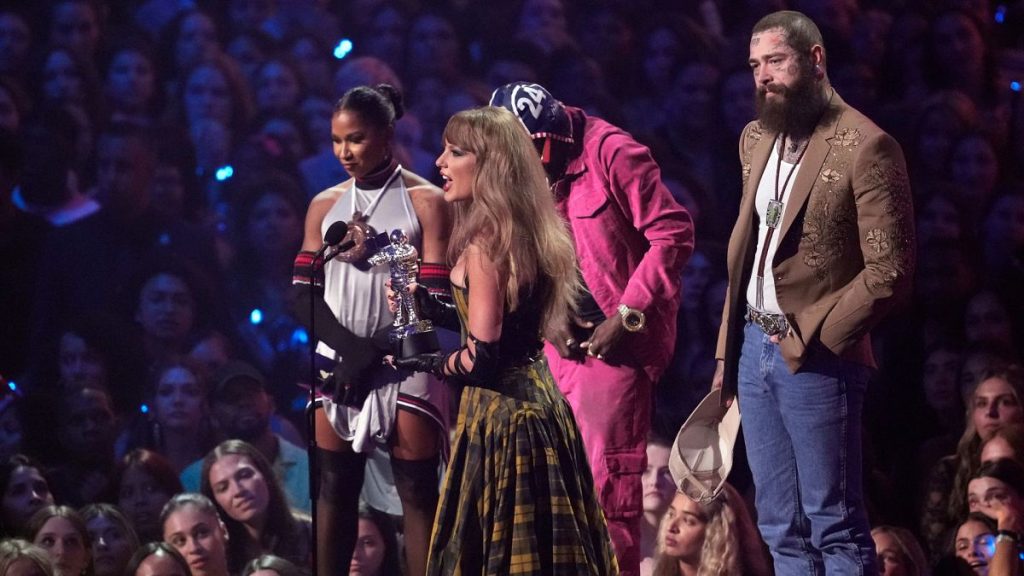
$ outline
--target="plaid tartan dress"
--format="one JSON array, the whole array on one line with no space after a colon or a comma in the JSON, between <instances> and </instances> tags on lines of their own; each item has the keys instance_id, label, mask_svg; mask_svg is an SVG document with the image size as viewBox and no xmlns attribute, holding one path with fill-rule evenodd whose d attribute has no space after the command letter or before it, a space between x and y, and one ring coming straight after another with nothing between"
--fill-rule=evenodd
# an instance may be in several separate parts
<instances>
[{"instance_id":1,"label":"plaid tartan dress","mask_svg":"<svg viewBox=\"0 0 1024 576\"><path fill-rule=\"evenodd\" d=\"M466 386L462 392L452 451L432 534L428 575L500 575L523 574L564 575L611 575L619 572L608 534L606 522L596 496L592 475L570 406L555 385L544 356L540 353L535 318L530 332L514 333L524 322L505 322L501 341L535 342L538 359L504 370L495 382L485 387ZM452 289L464 323L466 306L466 290L456 286Z\"/></svg>"}]
</instances>

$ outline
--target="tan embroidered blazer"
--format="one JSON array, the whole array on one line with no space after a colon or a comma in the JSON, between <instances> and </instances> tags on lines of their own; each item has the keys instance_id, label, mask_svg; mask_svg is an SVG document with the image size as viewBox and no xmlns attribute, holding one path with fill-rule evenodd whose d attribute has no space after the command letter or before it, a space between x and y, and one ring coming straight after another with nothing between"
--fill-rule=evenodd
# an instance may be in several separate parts
<instances>
[{"instance_id":1,"label":"tan embroidered blazer","mask_svg":"<svg viewBox=\"0 0 1024 576\"><path fill-rule=\"evenodd\" d=\"M822 345L841 357L874 367L869 332L899 300L908 295L915 261L912 199L903 154L899 144L861 113L849 106L834 92L828 109L811 137L786 206L774 261L770 263L779 303L792 328L779 344L790 371L796 372L814 346ZM715 357L725 360L724 390L734 393L746 306L746 289L754 267L759 220L755 210L755 194L777 136L755 121L746 126L738 143L744 184L739 216L731 235L728 250L729 285Z\"/></svg>"}]
</instances>

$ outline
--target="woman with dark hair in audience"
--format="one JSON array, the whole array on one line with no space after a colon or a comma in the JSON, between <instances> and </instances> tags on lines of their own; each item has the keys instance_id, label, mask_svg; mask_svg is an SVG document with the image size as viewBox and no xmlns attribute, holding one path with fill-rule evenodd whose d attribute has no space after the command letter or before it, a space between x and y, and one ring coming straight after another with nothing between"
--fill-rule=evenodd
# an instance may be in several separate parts
<instances>
[{"instance_id":1,"label":"woman with dark hair in audience","mask_svg":"<svg viewBox=\"0 0 1024 576\"><path fill-rule=\"evenodd\" d=\"M102 113L103 103L101 83L96 69L91 61L85 60L82 56L67 48L58 46L52 46L42 54L41 65L35 69L40 73L35 78L37 85L36 94L42 104L65 107L82 115L82 119L94 132L98 130L98 123L104 117Z\"/></svg>"},{"instance_id":2,"label":"woman with dark hair in audience","mask_svg":"<svg viewBox=\"0 0 1024 576\"><path fill-rule=\"evenodd\" d=\"M169 253L160 255L159 259L146 259L135 273L124 291L124 302L130 317L141 330L141 341L150 366L172 361L179 356L187 353L195 336L208 326L222 326L224 313L215 305L214 300L217 290L211 278L191 260Z\"/></svg>"},{"instance_id":3,"label":"woman with dark hair in audience","mask_svg":"<svg viewBox=\"0 0 1024 576\"><path fill-rule=\"evenodd\" d=\"M140 543L136 534L125 515L115 506L105 503L95 503L84 506L79 513L84 521L91 539L91 553L95 576L123 576L125 569Z\"/></svg>"},{"instance_id":4,"label":"woman with dark hair in audience","mask_svg":"<svg viewBox=\"0 0 1024 576\"><path fill-rule=\"evenodd\" d=\"M251 560L265 553L273 553L301 566L309 563L310 527L293 516L286 497L270 464L256 448L242 440L227 440L217 446L204 458L201 476L201 492L213 501L228 530L228 564L232 573L238 572Z\"/></svg>"},{"instance_id":5,"label":"woman with dark hair in audience","mask_svg":"<svg viewBox=\"0 0 1024 576\"><path fill-rule=\"evenodd\" d=\"M361 502L359 508L359 516L357 540L350 567L349 574L355 576L384 576L401 573L400 566L400 555L395 524L390 516L369 506L365 502Z\"/></svg>"},{"instance_id":6,"label":"woman with dark hair in audience","mask_svg":"<svg viewBox=\"0 0 1024 576\"><path fill-rule=\"evenodd\" d=\"M120 462L117 486L117 504L131 523L141 541L147 542L162 539L162 527L160 518L163 507L171 497L184 490L177 473L169 462L159 453L144 449L135 449L124 456Z\"/></svg>"},{"instance_id":7,"label":"woman with dark hair in audience","mask_svg":"<svg viewBox=\"0 0 1024 576\"><path fill-rule=\"evenodd\" d=\"M321 486L318 508L318 571L328 575L349 564L356 537L358 500L362 486L368 451L389 449L395 484L403 508L406 557L409 573L423 573L437 499L439 460L448 432L445 419L448 401L446 386L425 374L398 374L380 362L389 346L373 339L391 329L394 317L388 306L385 283L389 276L388 266L370 266L366 260L376 251L374 237L401 229L420 258L420 281L442 295L447 289L446 253L449 223L442 192L423 178L404 169L394 157L394 125L403 112L401 94L390 85L361 86L348 90L335 107L331 125L334 154L352 178L317 194L306 211L304 244L295 261L296 315L309 326L310 302L314 302L319 354L336 365L315 418ZM328 229L336 221L348 222L349 234L356 244L326 264L313 261ZM388 509L390 495L378 494L377 508Z\"/></svg>"},{"instance_id":8,"label":"woman with dark hair in audience","mask_svg":"<svg viewBox=\"0 0 1024 576\"><path fill-rule=\"evenodd\" d=\"M181 91L184 80L184 71L202 60L221 54L221 47L216 24L212 16L202 10L191 9L181 11L163 28L159 44L161 68L177 86L177 92ZM173 89L168 93L175 93Z\"/></svg>"},{"instance_id":9,"label":"woman with dark hair in audience","mask_svg":"<svg viewBox=\"0 0 1024 576\"><path fill-rule=\"evenodd\" d=\"M50 505L43 508L32 516L25 528L27 534L34 543L47 551L60 575L77 576L94 576L91 551L91 538L82 517L72 508L67 506Z\"/></svg>"},{"instance_id":10,"label":"woman with dark hair in audience","mask_svg":"<svg viewBox=\"0 0 1024 576\"><path fill-rule=\"evenodd\" d=\"M161 541L155 541L145 544L135 552L128 564L124 573L125 576L191 576L190 566L183 556L171 544Z\"/></svg>"},{"instance_id":11,"label":"woman with dark hair in audience","mask_svg":"<svg viewBox=\"0 0 1024 576\"><path fill-rule=\"evenodd\" d=\"M149 396L147 403L148 410L135 416L135 420L119 440L120 448L119 453L138 448L154 450L168 459L174 468L179 472L194 462L204 457L215 442L209 419L207 400L208 383L204 366L185 355L157 365L147 385Z\"/></svg>"},{"instance_id":12,"label":"woman with dark hair in audience","mask_svg":"<svg viewBox=\"0 0 1024 576\"><path fill-rule=\"evenodd\" d=\"M938 11L929 22L925 46L925 76L932 89L957 89L969 97L984 117L981 125L993 131L997 141L1005 141L1009 118L1008 99L1010 91L1001 92L998 82L997 53L992 43L993 36L987 28L987 23L979 21L976 15L954 6ZM957 72L952 75L947 67L949 62L957 62Z\"/></svg>"},{"instance_id":13,"label":"woman with dark hair in audience","mask_svg":"<svg viewBox=\"0 0 1024 576\"><path fill-rule=\"evenodd\" d=\"M55 393L64 394L83 388L95 388L103 390L111 395L117 415L134 414L144 398L143 387L138 384L144 378L146 361L143 350L127 322L122 319L103 312L89 312L64 319L56 328L53 348L49 353L45 364L41 364L33 381L46 388L53 382L59 384Z\"/></svg>"},{"instance_id":14,"label":"woman with dark hair in audience","mask_svg":"<svg viewBox=\"0 0 1024 576\"><path fill-rule=\"evenodd\" d=\"M180 493L171 498L161 512L161 522L163 529L163 540L175 548L187 561L191 571L191 576L230 576L227 557L228 532L217 511L216 505L203 495L196 493Z\"/></svg>"},{"instance_id":15,"label":"woman with dark hair in audience","mask_svg":"<svg viewBox=\"0 0 1024 576\"><path fill-rule=\"evenodd\" d=\"M980 576L988 576L990 562L994 554L997 525L992 518L979 512L972 512L965 516L964 520L956 525L951 544L944 547L944 554L937 563L935 569L936 575L966 574Z\"/></svg>"},{"instance_id":16,"label":"woman with dark hair in audience","mask_svg":"<svg viewBox=\"0 0 1024 576\"><path fill-rule=\"evenodd\" d=\"M104 89L111 122L127 122L143 126L152 125L160 113L163 103L163 85L154 48L143 38L137 36L122 41L112 49L106 63Z\"/></svg>"},{"instance_id":17,"label":"woman with dark hair in audience","mask_svg":"<svg viewBox=\"0 0 1024 576\"><path fill-rule=\"evenodd\" d=\"M30 517L39 510L54 503L54 498L41 466L25 455L16 454L0 464L0 537L13 537L21 534Z\"/></svg>"},{"instance_id":18,"label":"woman with dark hair in audience","mask_svg":"<svg viewBox=\"0 0 1024 576\"><path fill-rule=\"evenodd\" d=\"M305 92L305 88L302 76L296 65L288 56L278 55L265 60L256 71L252 88L257 111L270 113L294 110Z\"/></svg>"},{"instance_id":19,"label":"woman with dark hair in audience","mask_svg":"<svg viewBox=\"0 0 1024 576\"><path fill-rule=\"evenodd\" d=\"M307 572L285 559L274 555L265 554L247 563L241 572L241 576L306 576ZM396 571L388 574L398 575L401 573L395 565Z\"/></svg>"},{"instance_id":20,"label":"woman with dark hair in audience","mask_svg":"<svg viewBox=\"0 0 1024 576\"><path fill-rule=\"evenodd\" d=\"M58 576L52 561L46 551L32 543L16 538L0 540L0 573L9 576ZM187 573L180 576L188 576Z\"/></svg>"}]
</instances>

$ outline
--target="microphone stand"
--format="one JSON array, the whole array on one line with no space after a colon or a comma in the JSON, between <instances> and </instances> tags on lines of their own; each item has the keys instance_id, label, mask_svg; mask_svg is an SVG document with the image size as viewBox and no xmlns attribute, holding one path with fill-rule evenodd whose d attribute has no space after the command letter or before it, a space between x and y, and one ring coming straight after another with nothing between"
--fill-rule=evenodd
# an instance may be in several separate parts
<instances>
[{"instance_id":1,"label":"microphone stand","mask_svg":"<svg viewBox=\"0 0 1024 576\"><path fill-rule=\"evenodd\" d=\"M309 484L309 488L311 503L311 540L312 544L310 557L311 561L311 576L318 576L318 531L317 526L318 520L317 505L319 498L320 480L320 468L318 448L316 437L316 387L317 382L316 351L318 341L315 328L315 300L317 296L315 289L315 279L317 272L317 261L321 262L320 269L324 266L323 255L315 256L311 264L309 303L310 320L309 325L309 374L310 378L307 410L307 441Z\"/></svg>"}]
</instances>

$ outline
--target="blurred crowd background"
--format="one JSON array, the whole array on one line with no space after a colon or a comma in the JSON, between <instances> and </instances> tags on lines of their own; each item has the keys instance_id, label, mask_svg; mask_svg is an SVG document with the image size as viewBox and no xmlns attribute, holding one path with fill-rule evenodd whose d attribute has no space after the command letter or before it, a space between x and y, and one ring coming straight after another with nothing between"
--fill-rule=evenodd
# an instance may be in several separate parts
<instances>
[{"instance_id":1,"label":"blurred crowd background","mask_svg":"<svg viewBox=\"0 0 1024 576\"><path fill-rule=\"evenodd\" d=\"M742 191L737 149L740 130L755 116L753 80L746 60L751 26L777 8L799 9L817 22L826 38L828 76L841 96L897 138L906 154L913 187L919 248L913 300L874 333L879 370L869 391L866 429L868 488L872 522L910 529L934 561L952 551L948 533L967 503L947 488L977 469L979 445L1000 430L1024 426L1024 382L1013 368L1024 352L1024 120L1024 2L975 0L437 0L8 0L0 3L0 371L0 460L27 453L38 465L56 502L76 507L104 501L124 506L126 458L142 448L162 456L178 474L223 440L239 438L257 445L269 434L303 447L309 335L292 315L291 273L309 198L348 177L331 153L330 122L335 101L353 85L388 83L402 90L408 113L396 125L402 164L436 182L441 133L450 114L486 103L492 89L511 81L536 81L562 101L622 126L651 148L666 184L697 221L697 248L686 269L676 354L657 391L655 431L670 439L710 385L725 287L725 248ZM981 403L977 384L996 373L1003 374L1007 401ZM222 372L239 359L260 373L236 390ZM741 491L750 487L740 465L733 482ZM1024 462L1024 435L1017 429L1017 456ZM5 517L5 536L21 535Z\"/></svg>"}]
</instances>

